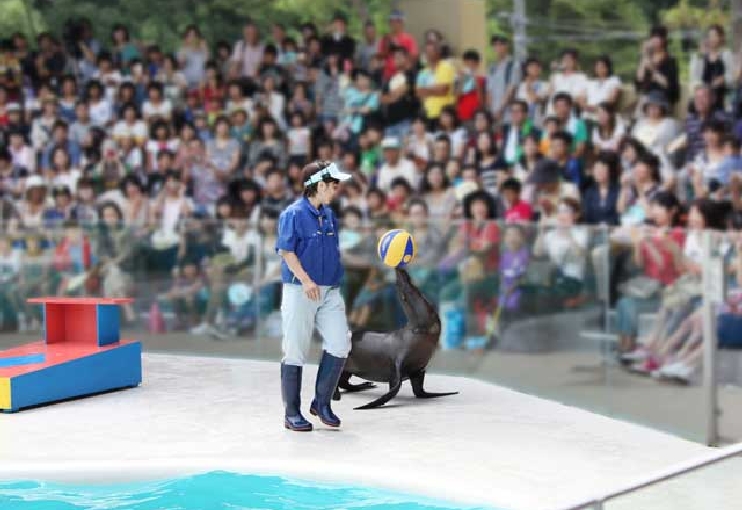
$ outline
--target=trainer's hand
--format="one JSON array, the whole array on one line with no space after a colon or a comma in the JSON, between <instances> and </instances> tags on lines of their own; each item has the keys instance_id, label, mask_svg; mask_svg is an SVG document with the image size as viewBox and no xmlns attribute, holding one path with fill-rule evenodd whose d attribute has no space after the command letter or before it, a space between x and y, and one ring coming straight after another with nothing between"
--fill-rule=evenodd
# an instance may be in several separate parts
<instances>
[{"instance_id":1,"label":"trainer's hand","mask_svg":"<svg viewBox=\"0 0 742 510\"><path fill-rule=\"evenodd\" d=\"M304 293L309 299L314 301L318 301L320 297L320 290L318 286L311 279L307 279L302 285Z\"/></svg>"}]
</instances>

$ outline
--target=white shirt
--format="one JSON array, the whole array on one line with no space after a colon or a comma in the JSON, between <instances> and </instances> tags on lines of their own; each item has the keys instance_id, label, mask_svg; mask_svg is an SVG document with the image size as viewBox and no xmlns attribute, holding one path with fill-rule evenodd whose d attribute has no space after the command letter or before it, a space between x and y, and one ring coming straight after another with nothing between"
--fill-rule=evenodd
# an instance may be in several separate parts
<instances>
[{"instance_id":1,"label":"white shirt","mask_svg":"<svg viewBox=\"0 0 742 510\"><path fill-rule=\"evenodd\" d=\"M143 117L147 118L155 116L167 118L171 117L172 106L171 102L166 99L158 103L160 104L155 105L149 101L145 101L142 106L142 111Z\"/></svg>"},{"instance_id":2,"label":"white shirt","mask_svg":"<svg viewBox=\"0 0 742 510\"><path fill-rule=\"evenodd\" d=\"M130 125L125 121L121 120L114 125L113 132L113 138L117 139L126 138L133 138L138 141L144 141L147 137L147 126L143 121L139 120L135 121L135 123Z\"/></svg>"},{"instance_id":3,"label":"white shirt","mask_svg":"<svg viewBox=\"0 0 742 510\"><path fill-rule=\"evenodd\" d=\"M104 127L112 117L112 111L111 104L106 99L102 99L96 103L89 102L90 120L92 125L98 127Z\"/></svg>"},{"instance_id":4,"label":"white shirt","mask_svg":"<svg viewBox=\"0 0 742 510\"><path fill-rule=\"evenodd\" d=\"M591 106L596 106L607 100L611 93L616 89L621 87L621 81L619 77L615 76L611 76L606 79L601 81L596 79L588 80L586 89L587 93L587 104Z\"/></svg>"},{"instance_id":5,"label":"white shirt","mask_svg":"<svg viewBox=\"0 0 742 510\"><path fill-rule=\"evenodd\" d=\"M149 140L146 144L146 150L151 156L151 170L155 170L159 168L158 167L157 155L162 148L160 146L160 142L153 140ZM166 142L165 148L175 153L178 149L180 141L179 139L171 139Z\"/></svg>"},{"instance_id":6,"label":"white shirt","mask_svg":"<svg viewBox=\"0 0 742 510\"><path fill-rule=\"evenodd\" d=\"M583 250L587 249L588 237L588 230L583 227L576 226L571 228L569 232L561 231L557 229L549 231L544 238L544 243L547 251L552 262L557 265L564 275L579 280L583 280L585 271L586 262L586 258L585 254L578 254L574 252L572 239Z\"/></svg>"},{"instance_id":7,"label":"white shirt","mask_svg":"<svg viewBox=\"0 0 742 510\"><path fill-rule=\"evenodd\" d=\"M599 128L597 126L593 128L593 132L592 139L594 144L601 150L619 152L619 144L625 133L625 125L621 118L617 116L615 128L613 134L609 137L605 139L601 137Z\"/></svg>"},{"instance_id":8,"label":"white shirt","mask_svg":"<svg viewBox=\"0 0 742 510\"><path fill-rule=\"evenodd\" d=\"M380 168L377 179L377 187L386 192L390 190L391 182L398 177L404 177L413 188L417 188L417 178L415 166L411 160L404 158L400 158L396 166L392 166L386 163Z\"/></svg>"},{"instance_id":9,"label":"white shirt","mask_svg":"<svg viewBox=\"0 0 742 510\"><path fill-rule=\"evenodd\" d=\"M254 230L247 231L242 237L238 237L236 231L232 229L225 229L222 239L222 244L229 249L231 254L237 262L244 262L247 258L251 250L255 249L258 245L260 239Z\"/></svg>"},{"instance_id":10,"label":"white shirt","mask_svg":"<svg viewBox=\"0 0 742 510\"><path fill-rule=\"evenodd\" d=\"M294 127L288 129L287 135L289 143L289 152L291 156L305 156L309 154L309 147L311 135L309 127L305 126L296 128Z\"/></svg>"},{"instance_id":11,"label":"white shirt","mask_svg":"<svg viewBox=\"0 0 742 510\"><path fill-rule=\"evenodd\" d=\"M586 95L587 90L588 80L585 74L581 72L575 72L568 75L560 73L555 74L552 78L552 84L551 99L548 106L547 116L554 114L553 105L553 99L556 94L563 93L569 93L575 103L579 96Z\"/></svg>"},{"instance_id":12,"label":"white shirt","mask_svg":"<svg viewBox=\"0 0 742 510\"><path fill-rule=\"evenodd\" d=\"M702 264L703 258L702 235L697 232L689 232L689 235L686 237L684 249L684 256L695 264Z\"/></svg>"},{"instance_id":13,"label":"white shirt","mask_svg":"<svg viewBox=\"0 0 742 510\"><path fill-rule=\"evenodd\" d=\"M53 177L52 182L52 186L65 186L69 188L73 196L76 194L77 187L77 182L80 178L81 174L80 170L73 168L66 174L59 174Z\"/></svg>"}]
</instances>

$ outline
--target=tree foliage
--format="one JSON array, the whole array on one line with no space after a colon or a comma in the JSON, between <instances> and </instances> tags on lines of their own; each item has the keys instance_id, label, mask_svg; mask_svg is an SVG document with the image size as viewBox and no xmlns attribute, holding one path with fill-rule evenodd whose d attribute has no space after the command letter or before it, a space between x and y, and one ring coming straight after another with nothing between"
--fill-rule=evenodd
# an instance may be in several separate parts
<instances>
[{"instance_id":1,"label":"tree foliage","mask_svg":"<svg viewBox=\"0 0 742 510\"><path fill-rule=\"evenodd\" d=\"M93 21L97 39L109 44L111 29L115 23L122 23L128 26L133 38L146 43L156 42L167 51L177 50L184 28L194 22L211 43L221 40L232 41L239 37L246 19L253 19L266 33L273 21L281 21L295 36L301 22L313 21L322 33L328 29L333 13L338 10L348 15L350 33L360 36L365 18L373 20L384 29L386 17L396 0L227 0L1 0L0 5L0 26L6 34L18 30L34 35L42 30L51 30L60 35L66 19L85 16ZM580 50L583 67L589 72L593 59L602 54L611 55L619 75L630 79L637 62L639 45L653 23L662 22L673 28L699 28L713 22L727 22L728 0L526 0L528 23L529 52L548 63L557 57L563 48L570 46ZM486 0L488 33L512 34L512 26L508 18L499 15L513 12L513 0ZM688 47L673 44L673 48L682 64L687 59L680 52Z\"/></svg>"},{"instance_id":2,"label":"tree foliage","mask_svg":"<svg viewBox=\"0 0 742 510\"><path fill-rule=\"evenodd\" d=\"M180 44L185 27L192 23L198 25L204 36L212 43L218 40L232 41L240 37L243 25L249 19L255 21L266 34L272 22L280 21L292 32L297 33L301 22L313 21L322 32L328 29L334 12L339 11L348 14L350 32L360 36L363 22L361 18L362 13L383 25L394 0L347 0L341 3L336 0L210 0L206 1L190 0L36 0L28 3L39 21L36 30L50 30L61 35L65 21L71 18L88 17L93 23L96 37L101 41L109 42L112 27L117 23L123 23L129 28L132 38L147 43L158 43L164 50L173 51ZM23 12L23 0L5 0L0 5L0 18L6 21L8 13L12 13L14 26L23 26L23 31L30 33L30 27L24 25L16 11Z\"/></svg>"}]
</instances>

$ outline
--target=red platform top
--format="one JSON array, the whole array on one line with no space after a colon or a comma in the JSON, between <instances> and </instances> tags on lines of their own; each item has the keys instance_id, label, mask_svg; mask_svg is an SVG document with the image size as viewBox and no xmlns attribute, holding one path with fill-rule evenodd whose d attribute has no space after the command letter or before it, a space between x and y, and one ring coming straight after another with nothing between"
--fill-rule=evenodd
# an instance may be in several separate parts
<instances>
[{"instance_id":1,"label":"red platform top","mask_svg":"<svg viewBox=\"0 0 742 510\"><path fill-rule=\"evenodd\" d=\"M0 368L0 378L10 378L20 376L53 366L58 365L125 345L136 342L128 339L116 344L100 347L84 343L47 344L43 342L36 342L9 349L4 351L0 351L0 358L7 358L37 354L45 354L45 361L41 363L30 364Z\"/></svg>"},{"instance_id":2,"label":"red platform top","mask_svg":"<svg viewBox=\"0 0 742 510\"><path fill-rule=\"evenodd\" d=\"M48 304L89 305L115 305L133 302L133 298L75 298L53 297L45 297L43 298L32 298L27 300L28 303Z\"/></svg>"}]
</instances>

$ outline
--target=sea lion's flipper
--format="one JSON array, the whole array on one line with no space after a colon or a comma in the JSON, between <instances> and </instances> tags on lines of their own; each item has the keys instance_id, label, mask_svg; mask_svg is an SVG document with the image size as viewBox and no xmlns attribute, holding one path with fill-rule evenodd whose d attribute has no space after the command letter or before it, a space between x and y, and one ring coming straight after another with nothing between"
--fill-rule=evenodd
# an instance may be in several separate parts
<instances>
[{"instance_id":1,"label":"sea lion's flipper","mask_svg":"<svg viewBox=\"0 0 742 510\"><path fill-rule=\"evenodd\" d=\"M376 387L374 383L368 381L363 383L355 384L350 383L349 380L353 375L352 373L344 371L341 375L336 389L333 396L333 400L339 401L341 398L339 389L342 389L349 393L359 392Z\"/></svg>"},{"instance_id":2,"label":"sea lion's flipper","mask_svg":"<svg viewBox=\"0 0 742 510\"><path fill-rule=\"evenodd\" d=\"M395 366L392 370L392 372L389 385L390 389L385 395L363 406L358 407L354 409L369 409L382 406L397 395L401 387L402 380L399 367Z\"/></svg>"},{"instance_id":3,"label":"sea lion's flipper","mask_svg":"<svg viewBox=\"0 0 742 510\"><path fill-rule=\"evenodd\" d=\"M410 377L410 380L412 387L414 395L418 398L434 398L438 397L451 395L458 394L458 392L434 393L428 392L423 388L424 383L425 371L421 371L421 372L415 375Z\"/></svg>"}]
</instances>

